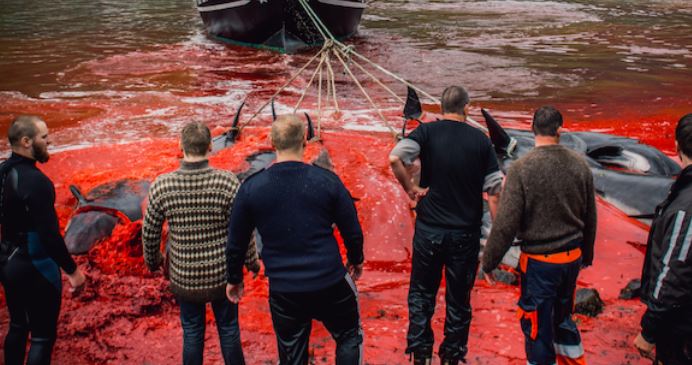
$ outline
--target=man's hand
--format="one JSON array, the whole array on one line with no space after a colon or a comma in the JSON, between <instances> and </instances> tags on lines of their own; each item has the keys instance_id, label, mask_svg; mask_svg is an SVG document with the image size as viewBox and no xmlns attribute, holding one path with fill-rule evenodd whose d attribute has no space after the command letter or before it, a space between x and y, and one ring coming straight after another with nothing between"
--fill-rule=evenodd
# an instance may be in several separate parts
<instances>
[{"instance_id":1,"label":"man's hand","mask_svg":"<svg viewBox=\"0 0 692 365\"><path fill-rule=\"evenodd\" d=\"M654 360L654 352L655 344L650 343L644 339L644 338L640 332L635 339L633 343L634 347L638 350L641 356Z\"/></svg>"},{"instance_id":2,"label":"man's hand","mask_svg":"<svg viewBox=\"0 0 692 365\"><path fill-rule=\"evenodd\" d=\"M350 263L347 263L346 266L348 272L351 277L354 281L356 281L361 277L363 269L363 264L354 265Z\"/></svg>"},{"instance_id":3,"label":"man's hand","mask_svg":"<svg viewBox=\"0 0 692 365\"><path fill-rule=\"evenodd\" d=\"M428 193L429 189L430 188L421 188L421 187L417 185L413 185L409 191L407 191L407 193L412 201L418 202L421 199Z\"/></svg>"},{"instance_id":4,"label":"man's hand","mask_svg":"<svg viewBox=\"0 0 692 365\"><path fill-rule=\"evenodd\" d=\"M244 291L244 286L242 282L237 284L232 284L228 283L226 287L226 295L229 301L235 304L238 304L243 295Z\"/></svg>"},{"instance_id":5,"label":"man's hand","mask_svg":"<svg viewBox=\"0 0 692 365\"><path fill-rule=\"evenodd\" d=\"M481 270L484 279L489 286L494 286L495 284L495 280L492 273L484 272L486 271Z\"/></svg>"},{"instance_id":6,"label":"man's hand","mask_svg":"<svg viewBox=\"0 0 692 365\"><path fill-rule=\"evenodd\" d=\"M71 274L67 275L70 286L74 289L76 289L85 284L86 278L82 271L78 268Z\"/></svg>"}]
</instances>

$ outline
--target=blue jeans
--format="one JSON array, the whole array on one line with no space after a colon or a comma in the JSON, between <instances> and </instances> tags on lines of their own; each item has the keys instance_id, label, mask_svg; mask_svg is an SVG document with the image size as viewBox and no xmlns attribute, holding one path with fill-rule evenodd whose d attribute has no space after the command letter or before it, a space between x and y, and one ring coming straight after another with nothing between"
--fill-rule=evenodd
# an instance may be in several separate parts
<instances>
[{"instance_id":1,"label":"blue jeans","mask_svg":"<svg viewBox=\"0 0 692 365\"><path fill-rule=\"evenodd\" d=\"M203 357L206 317L206 303L187 302L179 298L181 324L183 329L183 365L202 365ZM238 305L230 302L225 298L211 302L219 335L221 352L226 365L245 365L240 339L240 334L238 320Z\"/></svg>"}]
</instances>

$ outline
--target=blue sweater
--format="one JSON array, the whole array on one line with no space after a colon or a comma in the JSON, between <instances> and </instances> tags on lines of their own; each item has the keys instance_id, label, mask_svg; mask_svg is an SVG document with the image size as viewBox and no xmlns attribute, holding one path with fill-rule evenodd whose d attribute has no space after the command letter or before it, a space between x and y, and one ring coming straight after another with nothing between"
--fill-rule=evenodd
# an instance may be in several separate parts
<instances>
[{"instance_id":1,"label":"blue sweater","mask_svg":"<svg viewBox=\"0 0 692 365\"><path fill-rule=\"evenodd\" d=\"M243 276L242 269L246 252L253 231L256 227L262 238L263 246L261 254L265 267L265 273L269 279L271 290L279 292L302 292L315 291L331 286L343 278L346 273L333 231L333 223L337 225L344 240L349 262L355 264L363 263L363 235L352 198L338 176L327 170L300 162L289 161L275 164L267 169L248 178L241 186L232 209L227 246L228 282L232 284L241 283Z\"/></svg>"}]
</instances>

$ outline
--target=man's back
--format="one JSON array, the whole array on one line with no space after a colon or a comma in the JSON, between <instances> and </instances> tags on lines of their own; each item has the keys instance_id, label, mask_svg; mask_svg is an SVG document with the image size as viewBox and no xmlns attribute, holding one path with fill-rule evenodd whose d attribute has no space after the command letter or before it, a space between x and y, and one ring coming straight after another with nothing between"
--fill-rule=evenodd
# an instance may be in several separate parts
<instances>
[{"instance_id":1,"label":"man's back","mask_svg":"<svg viewBox=\"0 0 692 365\"><path fill-rule=\"evenodd\" d=\"M246 180L239 192L235 207L248 214L234 215L231 223L229 247L242 240L251 228L256 227L262 238L262 256L272 289L285 292L294 292L320 290L344 278L345 271L334 235L332 225L336 223L347 246L350 262L362 262L362 234L351 197L337 176L326 170L300 162L289 161L278 163Z\"/></svg>"},{"instance_id":2,"label":"man's back","mask_svg":"<svg viewBox=\"0 0 692 365\"><path fill-rule=\"evenodd\" d=\"M538 147L521 159L516 162L511 171L518 174L523 190L525 217L520 228L518 237L528 243L563 242L583 238L582 231L585 225L584 219L587 215L587 209L593 196L593 182L592 173L582 158L575 153L560 145Z\"/></svg>"},{"instance_id":3,"label":"man's back","mask_svg":"<svg viewBox=\"0 0 692 365\"><path fill-rule=\"evenodd\" d=\"M582 157L558 144L538 147L512 164L508 172L498 212L485 251L484 268L496 266L512 242L515 234L522 242L522 251L539 254L557 252L579 242L582 250L585 264L591 265L596 226L596 213L592 173Z\"/></svg>"},{"instance_id":4,"label":"man's back","mask_svg":"<svg viewBox=\"0 0 692 365\"><path fill-rule=\"evenodd\" d=\"M144 246L146 251L145 260L150 267L156 267L154 250L160 249L157 240L161 233L155 229L164 219L169 223L168 249L170 261L171 291L189 300L204 302L223 297L226 282L225 257L225 249L229 212L234 200L239 184L237 178L230 172L210 168L206 160L198 163L183 163L180 170L159 176L150 188L149 204L144 224L143 235Z\"/></svg>"},{"instance_id":5,"label":"man's back","mask_svg":"<svg viewBox=\"0 0 692 365\"><path fill-rule=\"evenodd\" d=\"M421 125L407 137L420 144L421 174L421 187L429 187L429 191L417 206L418 219L427 224L443 228L478 228L481 223L483 202L482 197L484 181L487 175L498 170L498 164L490 141L483 133L463 122L443 120Z\"/></svg>"}]
</instances>

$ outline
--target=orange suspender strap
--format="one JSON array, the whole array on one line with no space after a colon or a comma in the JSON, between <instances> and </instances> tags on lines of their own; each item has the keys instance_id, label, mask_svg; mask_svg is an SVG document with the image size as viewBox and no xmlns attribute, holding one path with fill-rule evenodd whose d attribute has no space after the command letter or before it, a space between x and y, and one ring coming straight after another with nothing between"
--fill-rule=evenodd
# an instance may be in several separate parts
<instances>
[{"instance_id":1,"label":"orange suspender strap","mask_svg":"<svg viewBox=\"0 0 692 365\"><path fill-rule=\"evenodd\" d=\"M539 261L548 263L559 264L565 264L570 263L575 261L581 257L582 253L580 247L575 249L566 251L552 254L531 254L522 252L520 258L520 268L525 274L528 263L529 258Z\"/></svg>"}]
</instances>

